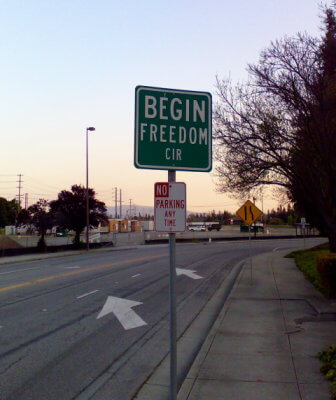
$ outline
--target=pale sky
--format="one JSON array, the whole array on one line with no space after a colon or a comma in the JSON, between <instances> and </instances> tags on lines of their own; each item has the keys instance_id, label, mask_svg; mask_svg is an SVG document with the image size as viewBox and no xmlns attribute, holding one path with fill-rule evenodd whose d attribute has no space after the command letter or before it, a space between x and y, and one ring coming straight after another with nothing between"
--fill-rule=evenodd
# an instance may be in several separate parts
<instances>
[{"instance_id":1,"label":"pale sky","mask_svg":"<svg viewBox=\"0 0 336 400\"><path fill-rule=\"evenodd\" d=\"M269 45L270 41L304 31L314 35L320 35L319 0L212 0L202 1L172 0L168 1L68 0L0 0L1 85L0 100L1 132L0 161L0 196L11 199L18 193L17 174L23 174L23 193L28 193L30 205L39 198L55 199L61 189L70 189L71 184L85 184L85 130L89 125L97 128L89 137L89 185L97 191L97 197L108 205L114 205L114 187L121 188L126 202L131 198L134 204L152 206L154 182L167 180L167 171L136 169L133 164L134 134L134 90L137 85L212 92L214 97L216 75L223 79L229 75L235 80L244 80L246 76L246 63L257 61L260 51ZM236 211L241 204L223 194L216 193L214 173L177 172L177 180L187 183L187 208L191 211L227 210ZM269 194L264 200L264 210L277 205Z\"/></svg>"}]
</instances>

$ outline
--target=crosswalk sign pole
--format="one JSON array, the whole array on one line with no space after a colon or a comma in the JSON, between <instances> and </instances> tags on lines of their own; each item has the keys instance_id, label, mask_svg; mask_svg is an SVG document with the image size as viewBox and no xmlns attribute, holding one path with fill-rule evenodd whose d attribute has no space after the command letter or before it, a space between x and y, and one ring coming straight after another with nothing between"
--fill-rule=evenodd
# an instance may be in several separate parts
<instances>
[{"instance_id":1,"label":"crosswalk sign pole","mask_svg":"<svg viewBox=\"0 0 336 400\"><path fill-rule=\"evenodd\" d=\"M249 200L248 200L237 210L236 214L244 221L244 223L248 225L249 239L249 248L250 270L250 279L252 285L252 258L251 237L251 227L254 222L262 215L262 211L257 208L254 203L253 203ZM256 230L256 225L255 228Z\"/></svg>"},{"instance_id":2,"label":"crosswalk sign pole","mask_svg":"<svg viewBox=\"0 0 336 400\"><path fill-rule=\"evenodd\" d=\"M251 225L249 225L249 250L250 266L250 276L251 286L252 284L252 256L251 239Z\"/></svg>"}]
</instances>

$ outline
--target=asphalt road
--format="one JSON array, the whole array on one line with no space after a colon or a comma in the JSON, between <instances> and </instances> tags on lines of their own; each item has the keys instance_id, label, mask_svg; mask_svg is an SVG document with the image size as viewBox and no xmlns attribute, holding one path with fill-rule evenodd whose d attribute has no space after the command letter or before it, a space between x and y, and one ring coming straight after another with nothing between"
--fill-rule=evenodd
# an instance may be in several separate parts
<instances>
[{"instance_id":1,"label":"asphalt road","mask_svg":"<svg viewBox=\"0 0 336 400\"><path fill-rule=\"evenodd\" d=\"M92 399L129 400L169 351L168 255L168 245L140 246L137 250L100 252L4 265L0 267L0 400L81 400ZM177 277L176 297L178 308L178 336L184 332L228 275L235 264L249 255L248 243L244 241L207 244L177 244L177 268L195 271L195 275L181 275ZM270 240L251 242L252 254L286 248L290 249L302 246L303 240ZM118 317L108 309L102 310L109 296L114 296L110 300L117 308ZM136 302L128 309L117 304L115 298L126 299ZM316 239L311 239L312 244L318 243Z\"/></svg>"}]
</instances>

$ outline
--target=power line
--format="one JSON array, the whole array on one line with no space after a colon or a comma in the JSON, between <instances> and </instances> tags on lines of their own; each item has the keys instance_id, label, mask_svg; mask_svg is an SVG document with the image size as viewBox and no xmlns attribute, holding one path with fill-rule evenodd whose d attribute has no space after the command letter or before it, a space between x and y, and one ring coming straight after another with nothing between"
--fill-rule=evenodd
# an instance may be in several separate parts
<instances>
[{"instance_id":1,"label":"power line","mask_svg":"<svg viewBox=\"0 0 336 400\"><path fill-rule=\"evenodd\" d=\"M48 187L50 188L48 189L52 189L57 191L64 190L59 188L61 187L57 187L40 181L28 175L24 175L27 176L25 177L30 179L34 181L32 182L36 182L39 186ZM34 186L34 183L33 184Z\"/></svg>"},{"instance_id":2,"label":"power line","mask_svg":"<svg viewBox=\"0 0 336 400\"><path fill-rule=\"evenodd\" d=\"M31 192L29 193L35 195L40 196L38 195L43 196L50 196L54 194L52 193L35 193Z\"/></svg>"},{"instance_id":3,"label":"power line","mask_svg":"<svg viewBox=\"0 0 336 400\"><path fill-rule=\"evenodd\" d=\"M205 208L214 207L218 208L219 207L223 207L238 204L235 202L231 202L233 203L224 203L217 205L189 205L189 207L197 207L201 208L201 207Z\"/></svg>"},{"instance_id":4,"label":"power line","mask_svg":"<svg viewBox=\"0 0 336 400\"><path fill-rule=\"evenodd\" d=\"M42 198L40 197L29 196L29 199L32 200L39 200ZM51 199L47 198L43 198L43 199L48 201Z\"/></svg>"},{"instance_id":5,"label":"power line","mask_svg":"<svg viewBox=\"0 0 336 400\"><path fill-rule=\"evenodd\" d=\"M110 190L112 189L105 189L107 190L103 189L105 190L95 189L95 192L98 193L110 193Z\"/></svg>"}]
</instances>

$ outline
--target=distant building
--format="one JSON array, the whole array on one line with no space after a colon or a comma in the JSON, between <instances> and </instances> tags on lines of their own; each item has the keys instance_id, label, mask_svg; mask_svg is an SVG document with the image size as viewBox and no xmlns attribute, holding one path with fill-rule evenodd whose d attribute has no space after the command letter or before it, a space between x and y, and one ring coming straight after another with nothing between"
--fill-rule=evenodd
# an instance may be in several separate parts
<instances>
[{"instance_id":1,"label":"distant building","mask_svg":"<svg viewBox=\"0 0 336 400\"><path fill-rule=\"evenodd\" d=\"M120 219L109 219L108 224L108 232L119 233L136 232L140 232L144 229L142 229L141 221L136 220Z\"/></svg>"},{"instance_id":2,"label":"distant building","mask_svg":"<svg viewBox=\"0 0 336 400\"><path fill-rule=\"evenodd\" d=\"M153 231L154 229L154 221L150 220L146 220L148 221L139 221L141 222L141 226L143 231Z\"/></svg>"}]
</instances>

